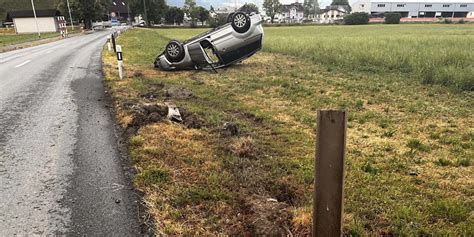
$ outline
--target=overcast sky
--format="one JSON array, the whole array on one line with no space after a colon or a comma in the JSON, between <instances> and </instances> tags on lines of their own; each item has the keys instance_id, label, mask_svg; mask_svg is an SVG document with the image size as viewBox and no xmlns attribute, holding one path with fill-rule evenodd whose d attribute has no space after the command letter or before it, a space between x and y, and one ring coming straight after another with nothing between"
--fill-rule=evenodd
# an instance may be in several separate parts
<instances>
[{"instance_id":1,"label":"overcast sky","mask_svg":"<svg viewBox=\"0 0 474 237\"><path fill-rule=\"evenodd\" d=\"M212 5L216 8L218 7L229 6L242 5L245 3L253 3L260 7L261 9L263 0L197 0L198 5L208 8ZM184 3L184 0L167 0L168 4L181 7ZM320 0L319 3L320 3L320 7L323 8L328 5L333 1L331 0ZM292 3L297 1L295 0L281 0L279 1L283 4L287 4ZM303 0L297 0L302 3L305 1Z\"/></svg>"}]
</instances>

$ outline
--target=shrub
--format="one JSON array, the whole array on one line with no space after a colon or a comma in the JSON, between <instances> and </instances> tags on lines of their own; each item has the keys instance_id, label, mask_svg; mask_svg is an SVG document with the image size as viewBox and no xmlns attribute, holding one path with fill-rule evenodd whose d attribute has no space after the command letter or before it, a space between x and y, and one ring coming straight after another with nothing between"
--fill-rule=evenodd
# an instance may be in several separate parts
<instances>
[{"instance_id":1,"label":"shrub","mask_svg":"<svg viewBox=\"0 0 474 237\"><path fill-rule=\"evenodd\" d=\"M444 19L442 22L442 23L447 24L451 24L454 22L452 20L448 19Z\"/></svg>"},{"instance_id":2,"label":"shrub","mask_svg":"<svg viewBox=\"0 0 474 237\"><path fill-rule=\"evenodd\" d=\"M344 17L344 24L349 25L359 25L368 24L369 20L369 15L366 13L361 12L357 12L348 15Z\"/></svg>"},{"instance_id":3,"label":"shrub","mask_svg":"<svg viewBox=\"0 0 474 237\"><path fill-rule=\"evenodd\" d=\"M385 16L385 24L398 24L400 23L401 15L400 13L386 13Z\"/></svg>"}]
</instances>

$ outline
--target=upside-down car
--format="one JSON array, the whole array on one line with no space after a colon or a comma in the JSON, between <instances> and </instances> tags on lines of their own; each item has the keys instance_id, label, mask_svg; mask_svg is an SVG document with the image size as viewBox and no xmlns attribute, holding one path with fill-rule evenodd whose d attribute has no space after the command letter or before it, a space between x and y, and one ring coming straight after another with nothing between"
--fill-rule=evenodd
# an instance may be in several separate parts
<instances>
[{"instance_id":1,"label":"upside-down car","mask_svg":"<svg viewBox=\"0 0 474 237\"><path fill-rule=\"evenodd\" d=\"M254 54L262 48L263 35L262 20L260 14L247 14L243 12L236 12L228 15L228 23L183 42L182 43L176 40L171 40L166 46L164 52L157 57L154 63L155 67L165 70L196 69L213 69L222 68L237 63L241 62Z\"/></svg>"}]
</instances>

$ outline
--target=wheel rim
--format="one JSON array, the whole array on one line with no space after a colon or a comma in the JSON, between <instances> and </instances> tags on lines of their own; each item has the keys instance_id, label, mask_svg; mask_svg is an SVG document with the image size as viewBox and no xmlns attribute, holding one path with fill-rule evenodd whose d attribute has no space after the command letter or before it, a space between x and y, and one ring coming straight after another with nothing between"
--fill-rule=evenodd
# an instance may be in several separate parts
<instances>
[{"instance_id":1,"label":"wheel rim","mask_svg":"<svg viewBox=\"0 0 474 237\"><path fill-rule=\"evenodd\" d=\"M168 54L172 57L177 57L179 55L179 51L180 51L178 46L176 44L172 44L170 45L169 45L167 50Z\"/></svg>"},{"instance_id":2,"label":"wheel rim","mask_svg":"<svg viewBox=\"0 0 474 237\"><path fill-rule=\"evenodd\" d=\"M243 28L245 25L247 21L245 15L241 14L237 14L234 19L234 24L239 28Z\"/></svg>"}]
</instances>

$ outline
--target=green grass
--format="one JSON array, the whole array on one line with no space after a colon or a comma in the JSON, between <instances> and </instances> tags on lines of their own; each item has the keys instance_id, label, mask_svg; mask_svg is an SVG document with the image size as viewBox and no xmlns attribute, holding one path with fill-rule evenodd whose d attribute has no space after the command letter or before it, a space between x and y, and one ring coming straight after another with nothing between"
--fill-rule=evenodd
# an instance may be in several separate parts
<instances>
[{"instance_id":1,"label":"green grass","mask_svg":"<svg viewBox=\"0 0 474 237\"><path fill-rule=\"evenodd\" d=\"M474 50L465 50L474 48L474 25L450 25L433 24L429 25L370 25L349 27L345 26L331 26L271 27L265 29L265 41L264 50L268 52L288 54L311 60L312 62L326 66L330 70L344 71L352 74L359 73L395 74L404 77L411 81L415 80L428 84L440 84L460 90L474 90L474 64L470 62L474 56ZM182 30L170 29L163 31L166 36L176 39L183 40L190 36L203 31L202 29L192 29Z\"/></svg>"},{"instance_id":2,"label":"green grass","mask_svg":"<svg viewBox=\"0 0 474 237\"><path fill-rule=\"evenodd\" d=\"M38 34L0 34L0 47L17 44L36 41L42 39L55 37L59 37L59 33L42 33L40 38L38 38Z\"/></svg>"},{"instance_id":3,"label":"green grass","mask_svg":"<svg viewBox=\"0 0 474 237\"><path fill-rule=\"evenodd\" d=\"M43 39L51 38L60 36L60 33L54 32L45 33L41 33L41 38L39 38L37 33L31 34L15 34L13 29L9 29L8 31L4 29L4 32L0 31L0 47L31 42L34 44L34 42ZM81 31L80 28L76 27L73 32L70 26L69 28L68 26L68 33L71 34L78 33Z\"/></svg>"},{"instance_id":4,"label":"green grass","mask_svg":"<svg viewBox=\"0 0 474 237\"><path fill-rule=\"evenodd\" d=\"M204 124L202 129L189 129L181 125L165 122L143 125L130 142L130 154L138 173L135 185L145 193L145 199L156 222L156 228L168 234L208 235L213 234L271 233L266 227L276 230L286 227L298 236L310 234L314 158L316 111L320 109L344 109L349 112L345 192L344 233L355 235L474 235L474 221L471 213L474 207L472 185L474 169L471 163L474 152L473 122L474 92L450 85L424 84L414 71L406 71L396 67L387 70L388 60L367 71L361 64L351 65L351 59L369 57L375 52L366 52L368 45L353 47L347 46L353 37L360 44L363 36L374 45L374 51L387 51L382 39L405 40L406 48L419 47L414 54L407 54L406 62L414 62L418 54L428 55L437 48L453 48L458 52L473 44L464 40L473 34L471 29L431 25L384 26L278 27L266 29L264 51L241 64L222 70L217 74L206 72L161 72L152 68L152 62L170 38L185 39L199 33L202 29L133 30L122 35L117 41L124 47L124 58L127 75L124 81L117 80L115 55L104 52L104 67L108 85L117 102L118 121L126 128L136 113L127 107L131 104L172 101L185 110L198 116ZM150 92L158 83L164 83L166 88L177 87L192 91L193 96L188 98L167 97L159 93L157 99L145 100L140 94ZM240 136L229 137L222 134L222 125L229 121L239 125ZM328 51L333 46L333 57L341 59L336 65L315 57ZM437 30L441 37L434 37L423 47L417 39ZM422 61L451 60L433 52L433 57ZM339 47L347 50L343 58L335 42L345 43ZM453 41L446 41L444 35L451 35ZM393 52L394 57L401 57L401 52ZM461 61L458 65L467 65L470 61ZM268 202L267 198L275 198L278 202ZM306 53L298 53L298 49L306 49ZM403 52L408 51L396 43ZM454 40L461 42L453 47ZM399 32L409 32L409 37ZM473 55L465 49L464 54Z\"/></svg>"},{"instance_id":5,"label":"green grass","mask_svg":"<svg viewBox=\"0 0 474 237\"><path fill-rule=\"evenodd\" d=\"M283 53L311 59L313 62L352 73L357 72L389 73L400 74L410 80L417 80L427 84L440 84L463 90L474 90L474 64L470 62L474 56L474 50L465 50L474 48L474 25L389 25L369 25L349 27L345 26L321 27L306 27L270 28L266 29L267 38L266 39L265 50L269 52Z\"/></svg>"}]
</instances>

